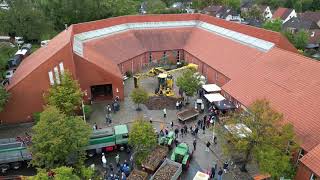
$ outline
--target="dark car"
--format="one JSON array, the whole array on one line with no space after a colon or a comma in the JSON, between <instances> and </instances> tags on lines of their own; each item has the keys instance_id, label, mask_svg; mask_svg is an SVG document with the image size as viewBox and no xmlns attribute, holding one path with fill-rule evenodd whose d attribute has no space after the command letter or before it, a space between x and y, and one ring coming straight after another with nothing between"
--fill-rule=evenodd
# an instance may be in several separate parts
<instances>
[{"instance_id":1,"label":"dark car","mask_svg":"<svg viewBox=\"0 0 320 180\"><path fill-rule=\"evenodd\" d=\"M23 58L23 56L18 54L16 55L15 55L11 58L8 60L8 67L9 69L13 68L18 67L21 62Z\"/></svg>"}]
</instances>

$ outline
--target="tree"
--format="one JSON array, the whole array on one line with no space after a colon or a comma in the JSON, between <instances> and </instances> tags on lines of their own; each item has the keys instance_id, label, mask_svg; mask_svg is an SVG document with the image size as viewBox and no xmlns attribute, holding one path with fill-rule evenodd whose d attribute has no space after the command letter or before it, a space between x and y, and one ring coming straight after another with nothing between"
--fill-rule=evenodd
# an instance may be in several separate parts
<instances>
[{"instance_id":1,"label":"tree","mask_svg":"<svg viewBox=\"0 0 320 180\"><path fill-rule=\"evenodd\" d=\"M54 34L53 30L53 26L49 20L45 18L44 14L38 9L36 7L35 3L31 0L12 0L6 1L9 5L9 9L5 10L0 8L0 11L4 11L0 15L0 32L2 32L13 35L21 36L25 38L25 40L41 40L42 36L51 36Z\"/></svg>"},{"instance_id":2,"label":"tree","mask_svg":"<svg viewBox=\"0 0 320 180\"><path fill-rule=\"evenodd\" d=\"M180 75L177 79L177 85L184 93L185 91L186 96L192 97L200 88L201 86L201 82L199 78L196 74L196 70L194 69L188 69L184 71L183 71L182 75Z\"/></svg>"},{"instance_id":3,"label":"tree","mask_svg":"<svg viewBox=\"0 0 320 180\"><path fill-rule=\"evenodd\" d=\"M307 31L303 30L302 30L298 32L294 35L294 44L297 49L299 49L304 50L309 40L309 33Z\"/></svg>"},{"instance_id":4,"label":"tree","mask_svg":"<svg viewBox=\"0 0 320 180\"><path fill-rule=\"evenodd\" d=\"M116 17L117 16L129 15L136 14L138 13L139 1L129 0L107 0L106 3L106 8L108 8L110 16Z\"/></svg>"},{"instance_id":5,"label":"tree","mask_svg":"<svg viewBox=\"0 0 320 180\"><path fill-rule=\"evenodd\" d=\"M39 167L43 167L46 169L50 169L62 166L70 163L75 164L82 164L84 152L82 149L87 145L91 132L91 128L79 117L67 116L63 113L53 106L48 106L40 115L40 120L33 128L32 144L30 147L30 151L32 154L32 158L31 165Z\"/></svg>"},{"instance_id":6,"label":"tree","mask_svg":"<svg viewBox=\"0 0 320 180\"><path fill-rule=\"evenodd\" d=\"M68 115L70 115L74 114L74 111L78 109L80 107L83 95L83 94L77 81L73 79L71 74L67 70L61 77L61 83L56 82L55 85L50 88L48 93L45 97L46 100L48 104L56 107L62 112Z\"/></svg>"},{"instance_id":7,"label":"tree","mask_svg":"<svg viewBox=\"0 0 320 180\"><path fill-rule=\"evenodd\" d=\"M37 169L37 175L36 175L32 177L28 178L28 180L72 180L89 179L93 177L94 175L94 170L91 168L87 168L83 166L82 166L80 174L78 174L77 170L71 167L63 166L47 171L44 169ZM49 177L49 175L53 175L53 177Z\"/></svg>"},{"instance_id":8,"label":"tree","mask_svg":"<svg viewBox=\"0 0 320 180\"><path fill-rule=\"evenodd\" d=\"M152 124L145 120L141 118L139 118L134 121L131 129L129 133L129 143L134 149L135 154L136 152L136 156L135 158L137 163L140 163L149 152L154 148L157 143L156 135L153 128Z\"/></svg>"},{"instance_id":9,"label":"tree","mask_svg":"<svg viewBox=\"0 0 320 180\"><path fill-rule=\"evenodd\" d=\"M240 11L241 0L226 0L225 5L233 9L238 11L239 9Z\"/></svg>"},{"instance_id":10,"label":"tree","mask_svg":"<svg viewBox=\"0 0 320 180\"><path fill-rule=\"evenodd\" d=\"M137 110L141 110L140 108L140 104L145 103L148 99L149 97L147 92L143 89L139 88L135 88L131 93L131 95L130 95L133 102L138 105L138 106Z\"/></svg>"},{"instance_id":11,"label":"tree","mask_svg":"<svg viewBox=\"0 0 320 180\"><path fill-rule=\"evenodd\" d=\"M0 85L0 112L3 111L5 105L8 101L10 95L2 85Z\"/></svg>"},{"instance_id":12,"label":"tree","mask_svg":"<svg viewBox=\"0 0 320 180\"><path fill-rule=\"evenodd\" d=\"M0 74L3 75L6 70L6 69L8 62L9 58L13 56L12 55L18 50L15 48L13 48L8 45L9 46L2 45L4 46L0 47ZM2 75L1 78L2 80Z\"/></svg>"},{"instance_id":13,"label":"tree","mask_svg":"<svg viewBox=\"0 0 320 180\"><path fill-rule=\"evenodd\" d=\"M147 0L146 2L147 12L150 14L158 14L165 10L166 10L166 5L163 1L159 0Z\"/></svg>"},{"instance_id":14,"label":"tree","mask_svg":"<svg viewBox=\"0 0 320 180\"><path fill-rule=\"evenodd\" d=\"M259 20L263 20L263 18L264 18L262 13L263 13L259 7L258 5L254 5L248 10L249 11L241 14L246 18L251 18Z\"/></svg>"},{"instance_id":15,"label":"tree","mask_svg":"<svg viewBox=\"0 0 320 180\"><path fill-rule=\"evenodd\" d=\"M236 133L222 133L225 140L230 144L226 144L224 148L226 149L228 154L236 154L241 156L243 160L242 170L245 170L246 164L252 159L256 160L259 166L261 172L271 174L275 179L279 179L279 177L284 176L288 177L292 169L292 165L290 161L292 152L296 151L297 145L295 140L295 136L292 124L286 124L283 122L282 115L271 108L269 102L264 99L262 100L256 100L249 108L249 113L235 113L232 117L227 120L228 124L234 124L241 123L246 125L252 132L244 132L245 136L241 137L237 136Z\"/></svg>"},{"instance_id":16,"label":"tree","mask_svg":"<svg viewBox=\"0 0 320 180\"><path fill-rule=\"evenodd\" d=\"M262 25L264 29L272 30L273 31L280 32L282 27L282 21L280 19L276 19L274 20L269 20L267 21Z\"/></svg>"}]
</instances>

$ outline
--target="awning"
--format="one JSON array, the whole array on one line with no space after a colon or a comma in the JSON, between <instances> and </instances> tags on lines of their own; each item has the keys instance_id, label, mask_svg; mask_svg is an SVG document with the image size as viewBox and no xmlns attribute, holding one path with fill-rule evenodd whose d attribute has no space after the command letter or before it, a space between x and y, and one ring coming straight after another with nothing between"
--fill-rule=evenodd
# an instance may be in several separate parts
<instances>
[{"instance_id":1,"label":"awning","mask_svg":"<svg viewBox=\"0 0 320 180\"><path fill-rule=\"evenodd\" d=\"M219 93L213 93L211 94L205 94L204 96L210 103L224 100L226 99Z\"/></svg>"},{"instance_id":2,"label":"awning","mask_svg":"<svg viewBox=\"0 0 320 180\"><path fill-rule=\"evenodd\" d=\"M206 85L202 85L202 87L205 91L209 93L212 92L217 92L221 91L221 88L215 84L204 84Z\"/></svg>"},{"instance_id":3,"label":"awning","mask_svg":"<svg viewBox=\"0 0 320 180\"><path fill-rule=\"evenodd\" d=\"M236 106L231 102L225 99L220 101L215 101L213 102L216 108L220 110L229 110L236 109Z\"/></svg>"},{"instance_id":4,"label":"awning","mask_svg":"<svg viewBox=\"0 0 320 180\"><path fill-rule=\"evenodd\" d=\"M252 130L248 128L245 124L241 123L236 123L238 124L234 124L224 125L225 129L230 133L240 138L242 138L246 137L252 133Z\"/></svg>"}]
</instances>

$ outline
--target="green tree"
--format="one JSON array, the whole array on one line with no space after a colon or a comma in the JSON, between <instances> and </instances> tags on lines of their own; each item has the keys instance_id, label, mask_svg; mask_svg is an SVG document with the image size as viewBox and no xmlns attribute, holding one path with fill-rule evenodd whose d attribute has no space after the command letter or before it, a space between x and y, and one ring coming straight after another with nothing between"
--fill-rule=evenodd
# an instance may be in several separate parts
<instances>
[{"instance_id":1,"label":"green tree","mask_svg":"<svg viewBox=\"0 0 320 180\"><path fill-rule=\"evenodd\" d=\"M240 123L244 124L252 131L251 133L244 131L245 136L240 137L235 133L225 133L221 132L228 143L224 147L227 153L234 155L240 155L244 162L242 167L243 171L246 167L246 164L251 160L256 160L259 166L261 172L271 174L276 179L282 176L288 177L293 175L292 172L292 165L290 161L292 156L291 153L295 151L297 147L292 124L286 124L283 122L282 115L271 108L269 102L263 99L264 100L256 100L249 108L249 113L236 113L226 121L229 124L235 124Z\"/></svg>"},{"instance_id":2,"label":"green tree","mask_svg":"<svg viewBox=\"0 0 320 180\"><path fill-rule=\"evenodd\" d=\"M138 106L137 110L141 110L140 108L140 104L145 103L149 98L148 93L143 89L139 88L135 88L131 93L130 95L133 102L138 105Z\"/></svg>"},{"instance_id":3,"label":"green tree","mask_svg":"<svg viewBox=\"0 0 320 180\"><path fill-rule=\"evenodd\" d=\"M238 11L239 9L240 11L241 0L226 0L225 5L233 9Z\"/></svg>"},{"instance_id":4,"label":"green tree","mask_svg":"<svg viewBox=\"0 0 320 180\"><path fill-rule=\"evenodd\" d=\"M0 14L0 32L6 33L15 36L21 36L28 40L41 40L42 36L49 36L54 34L52 24L49 20L45 18L44 14L38 9L36 7L35 3L31 0L12 0L6 1L9 6L9 10L4 10L0 8L0 11L5 11Z\"/></svg>"},{"instance_id":5,"label":"green tree","mask_svg":"<svg viewBox=\"0 0 320 180\"><path fill-rule=\"evenodd\" d=\"M82 100L83 94L77 81L73 79L71 74L67 70L61 77L61 81L59 85L57 82L49 89L48 94L46 94L45 98L48 104L56 107L62 112L68 115L72 115L80 106Z\"/></svg>"},{"instance_id":6,"label":"green tree","mask_svg":"<svg viewBox=\"0 0 320 180\"><path fill-rule=\"evenodd\" d=\"M139 118L134 121L131 129L129 133L129 143L134 149L135 154L136 152L135 158L137 163L140 164L141 162L152 149L156 146L157 142L156 135L153 128L152 124L142 118Z\"/></svg>"},{"instance_id":7,"label":"green tree","mask_svg":"<svg viewBox=\"0 0 320 180\"><path fill-rule=\"evenodd\" d=\"M10 95L2 85L0 85L0 112L3 111L4 108L6 103L7 103Z\"/></svg>"},{"instance_id":8,"label":"green tree","mask_svg":"<svg viewBox=\"0 0 320 180\"><path fill-rule=\"evenodd\" d=\"M263 17L264 19L261 9L257 6L259 5L254 5L247 11L249 12L243 13L242 12L242 16L246 18L251 18L259 20L263 20Z\"/></svg>"},{"instance_id":9,"label":"green tree","mask_svg":"<svg viewBox=\"0 0 320 180\"><path fill-rule=\"evenodd\" d=\"M196 70L194 69L188 69L184 71L183 71L181 75L177 78L177 85L184 93L185 91L186 96L190 97L194 96L195 93L199 90L201 86L201 82L199 78L196 74Z\"/></svg>"},{"instance_id":10,"label":"green tree","mask_svg":"<svg viewBox=\"0 0 320 180\"><path fill-rule=\"evenodd\" d=\"M309 33L307 31L303 30L302 30L298 32L294 35L294 43L293 43L297 49L304 50L309 40Z\"/></svg>"},{"instance_id":11,"label":"green tree","mask_svg":"<svg viewBox=\"0 0 320 180\"><path fill-rule=\"evenodd\" d=\"M53 106L48 106L40 115L40 120L33 128L32 145L29 147L33 157L31 162L32 166L43 167L46 169L50 169L62 166L70 163L75 164L82 164L83 162L84 152L82 148L87 145L91 132L91 128L79 117L67 116L63 113Z\"/></svg>"},{"instance_id":12,"label":"green tree","mask_svg":"<svg viewBox=\"0 0 320 180\"><path fill-rule=\"evenodd\" d=\"M129 0L106 0L106 8L108 8L110 16L114 16L112 17L119 16L136 14L138 13L139 1Z\"/></svg>"},{"instance_id":13,"label":"green tree","mask_svg":"<svg viewBox=\"0 0 320 180\"><path fill-rule=\"evenodd\" d=\"M166 10L166 8L167 8L165 3L163 1L159 0L147 0L146 3L147 8L147 12L150 14L157 14L161 13L161 12Z\"/></svg>"},{"instance_id":14,"label":"green tree","mask_svg":"<svg viewBox=\"0 0 320 180\"><path fill-rule=\"evenodd\" d=\"M269 20L265 22L262 26L265 30L266 29L273 31L280 32L282 27L282 21L280 19L276 19L274 20Z\"/></svg>"},{"instance_id":15,"label":"green tree","mask_svg":"<svg viewBox=\"0 0 320 180\"><path fill-rule=\"evenodd\" d=\"M9 46L5 46L5 45L1 47L0 48L0 71L1 77L0 79L2 79L2 75L5 73L9 58L12 57L17 50L16 48L13 48Z\"/></svg>"},{"instance_id":16,"label":"green tree","mask_svg":"<svg viewBox=\"0 0 320 180\"><path fill-rule=\"evenodd\" d=\"M27 179L30 180L72 180L89 179L93 177L94 175L94 170L91 168L89 168L82 166L80 176L77 172L77 170L71 167L63 166L47 171L44 169L37 169L37 174L34 176ZM52 174L54 175L53 177L49 177L48 174Z\"/></svg>"}]
</instances>

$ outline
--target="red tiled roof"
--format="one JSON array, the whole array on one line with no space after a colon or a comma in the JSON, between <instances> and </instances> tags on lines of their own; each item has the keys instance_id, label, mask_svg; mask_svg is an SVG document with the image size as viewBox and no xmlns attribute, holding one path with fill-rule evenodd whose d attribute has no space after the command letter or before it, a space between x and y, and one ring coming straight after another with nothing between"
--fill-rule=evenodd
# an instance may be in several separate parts
<instances>
[{"instance_id":1,"label":"red tiled roof","mask_svg":"<svg viewBox=\"0 0 320 180\"><path fill-rule=\"evenodd\" d=\"M289 14L293 11L293 9L283 8L281 7L279 8L274 12L273 17L274 19L278 18L284 20L286 19Z\"/></svg>"},{"instance_id":2,"label":"red tiled roof","mask_svg":"<svg viewBox=\"0 0 320 180\"><path fill-rule=\"evenodd\" d=\"M234 78L225 85L224 84L223 89L244 105L249 106L256 98L267 98L275 109L283 114L286 121L292 123L294 126L299 139L302 141L301 147L307 151L312 150L316 145L320 144L320 124L318 120L320 116L319 104L320 98L320 62L309 59L301 55L282 50L278 48L274 48L270 51L262 55L245 71L238 74L238 77Z\"/></svg>"},{"instance_id":3,"label":"red tiled roof","mask_svg":"<svg viewBox=\"0 0 320 180\"><path fill-rule=\"evenodd\" d=\"M72 35L72 26L70 26L67 30L63 31L52 39L46 47L42 47L22 61L21 63L15 72L14 75L10 81L10 85L6 88L9 90L19 83L21 81L26 77L33 71L39 67L40 65L44 63L51 57L61 50L61 49L69 44L71 49L70 39Z\"/></svg>"},{"instance_id":4,"label":"red tiled roof","mask_svg":"<svg viewBox=\"0 0 320 180\"><path fill-rule=\"evenodd\" d=\"M315 147L312 151L308 152L304 157L300 159L301 162L309 168L314 173L319 177L320 175L320 143L319 145Z\"/></svg>"},{"instance_id":5,"label":"red tiled roof","mask_svg":"<svg viewBox=\"0 0 320 180\"><path fill-rule=\"evenodd\" d=\"M239 73L243 71L260 56L260 55L264 53L258 50L226 38L211 33L204 30L198 29L195 28L183 49L209 65L218 71L231 78L238 76L238 72Z\"/></svg>"}]
</instances>

